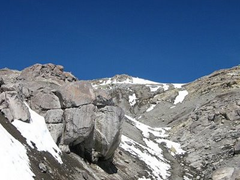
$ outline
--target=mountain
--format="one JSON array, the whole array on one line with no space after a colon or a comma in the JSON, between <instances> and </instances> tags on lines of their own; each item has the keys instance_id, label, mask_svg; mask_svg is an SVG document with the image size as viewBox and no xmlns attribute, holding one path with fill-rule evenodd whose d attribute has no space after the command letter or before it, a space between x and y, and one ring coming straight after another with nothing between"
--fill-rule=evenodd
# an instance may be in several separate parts
<instances>
[{"instance_id":1,"label":"mountain","mask_svg":"<svg viewBox=\"0 0 240 180\"><path fill-rule=\"evenodd\" d=\"M0 70L0 132L1 136L0 160L0 179L14 180L19 179L25 180L30 179L44 180L52 179L67 180L84 179L91 180L114 179L118 180L135 179L154 179L187 180L192 179L235 180L240 179L240 89L240 66L234 67L230 69L220 70L188 84L160 83L124 75L117 75L111 78L98 79L89 81L81 81L70 73L64 71L63 66L51 64L36 64L21 71L11 70L6 68Z\"/></svg>"}]
</instances>

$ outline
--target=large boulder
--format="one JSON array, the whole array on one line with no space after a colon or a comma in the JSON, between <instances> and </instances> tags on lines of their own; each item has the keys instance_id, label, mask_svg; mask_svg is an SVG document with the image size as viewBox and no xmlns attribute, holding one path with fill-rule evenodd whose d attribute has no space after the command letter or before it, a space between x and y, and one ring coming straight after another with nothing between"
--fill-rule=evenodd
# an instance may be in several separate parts
<instances>
[{"instance_id":1,"label":"large boulder","mask_svg":"<svg viewBox=\"0 0 240 180\"><path fill-rule=\"evenodd\" d=\"M50 91L42 89L34 93L32 98L30 102L31 106L34 110L43 111L54 109L60 109L61 107L61 106L60 102L58 98L55 94Z\"/></svg>"},{"instance_id":2,"label":"large boulder","mask_svg":"<svg viewBox=\"0 0 240 180\"><path fill-rule=\"evenodd\" d=\"M112 106L106 106L106 107L99 109L95 120L94 133L94 145L93 149L97 152L96 154L100 157L101 157L105 160L112 158L114 152L119 145L120 144L121 136L121 128L123 120L124 114L121 108Z\"/></svg>"},{"instance_id":3,"label":"large boulder","mask_svg":"<svg viewBox=\"0 0 240 180\"><path fill-rule=\"evenodd\" d=\"M51 124L52 122L52 124L63 123L63 115L64 111L61 109L52 109L47 111L45 116L45 120L47 124Z\"/></svg>"},{"instance_id":4,"label":"large boulder","mask_svg":"<svg viewBox=\"0 0 240 180\"><path fill-rule=\"evenodd\" d=\"M61 141L61 139L64 129L64 125L63 123L60 123L56 124L47 124L47 127L54 141L58 146Z\"/></svg>"},{"instance_id":5,"label":"large boulder","mask_svg":"<svg viewBox=\"0 0 240 180\"><path fill-rule=\"evenodd\" d=\"M24 121L28 121L30 120L30 116L29 111L27 107L24 103L22 99L17 92L13 91L9 91L5 92L2 92L0 95L0 110L11 123L14 119L16 119Z\"/></svg>"},{"instance_id":6,"label":"large boulder","mask_svg":"<svg viewBox=\"0 0 240 180\"><path fill-rule=\"evenodd\" d=\"M86 81L79 81L75 82L69 83L64 84L56 94L58 94L60 98L61 100L62 98L62 103L65 109L66 108L78 107L80 106L93 103L93 102L95 99L95 94L93 89L90 83Z\"/></svg>"},{"instance_id":7,"label":"large boulder","mask_svg":"<svg viewBox=\"0 0 240 180\"><path fill-rule=\"evenodd\" d=\"M79 137L84 136L80 134L82 133L78 133L78 141L74 141L74 143L70 144L70 148L78 154L88 160L96 163L100 161L106 161L110 162L112 159L115 151L120 144L121 136L121 128L123 120L124 114L122 109L118 107L111 106L107 106L97 110L93 123L93 128L91 132L85 135L83 139ZM68 130L70 128L66 128L66 132L69 134L72 132L71 137L74 131L71 123L72 129ZM70 125L66 119L66 127ZM66 142L66 136L65 139L65 144L70 142ZM79 122L79 127L81 124Z\"/></svg>"},{"instance_id":8,"label":"large boulder","mask_svg":"<svg viewBox=\"0 0 240 180\"><path fill-rule=\"evenodd\" d=\"M66 145L72 145L81 143L83 140L87 138L92 131L93 129L95 116L96 108L94 105L90 104L89 105L85 105L79 108L72 108L66 109L64 113L65 129L63 136L62 142Z\"/></svg>"}]
</instances>

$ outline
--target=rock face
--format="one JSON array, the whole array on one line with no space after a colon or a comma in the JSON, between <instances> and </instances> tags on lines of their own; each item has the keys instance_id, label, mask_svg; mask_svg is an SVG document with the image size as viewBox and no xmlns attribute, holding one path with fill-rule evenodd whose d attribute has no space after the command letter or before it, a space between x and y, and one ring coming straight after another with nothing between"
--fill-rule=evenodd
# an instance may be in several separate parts
<instances>
[{"instance_id":1,"label":"rock face","mask_svg":"<svg viewBox=\"0 0 240 180\"><path fill-rule=\"evenodd\" d=\"M107 92L96 93L89 82L85 81L79 81L72 75L63 71L63 67L58 65L48 64L43 65L37 64L25 69L21 72L6 70L5 69L0 71L1 79L0 110L10 122L16 119L21 120L26 122L30 120L28 109L24 103L25 101L36 112L45 117L45 120L55 142L65 151L69 152L69 149L73 149L80 155L88 153L88 156L93 157L88 160L96 162L100 156L103 160L110 160L113 156L114 153L120 142L121 131L121 127L123 116L123 112L120 108L108 103L104 104L101 94L107 98ZM77 149L78 145L82 149ZM97 107L101 104L101 108ZM111 123L111 127L107 126Z\"/></svg>"},{"instance_id":2,"label":"rock face","mask_svg":"<svg viewBox=\"0 0 240 180\"><path fill-rule=\"evenodd\" d=\"M66 123L65 127L65 131L63 135L63 143L68 145L72 144L75 145L80 143L86 139L90 134L93 130L95 118L95 113L97 110L95 106L90 104L89 105L85 105L80 108L70 108L65 110L64 115L65 123Z\"/></svg>"},{"instance_id":3,"label":"rock face","mask_svg":"<svg viewBox=\"0 0 240 180\"><path fill-rule=\"evenodd\" d=\"M61 100L62 98L62 103L64 108L78 107L84 105L93 103L93 102L95 99L95 94L92 87L90 83L82 81L78 81L76 82L68 83L62 86L60 90L59 90L57 94L59 94L60 98Z\"/></svg>"},{"instance_id":4,"label":"rock face","mask_svg":"<svg viewBox=\"0 0 240 180\"><path fill-rule=\"evenodd\" d=\"M14 119L18 119L24 121L28 121L30 118L29 113L27 108L21 99L19 95L16 91L9 91L5 92L2 92L0 95L0 101L1 103L0 108L1 110L9 120L9 121L13 121Z\"/></svg>"},{"instance_id":5,"label":"rock face","mask_svg":"<svg viewBox=\"0 0 240 180\"><path fill-rule=\"evenodd\" d=\"M65 170L62 179L115 179L119 180L132 179L160 179L181 180L196 179L203 180L207 179L218 180L236 180L240 179L240 67L234 67L230 69L217 71L188 84L169 84L157 83L125 75L118 75L114 77L90 81L80 81L70 73L64 72L62 66L50 64L37 64L20 71L5 69L0 70L0 111L8 121L8 127L15 118L29 124L30 117L26 103L35 111L44 117L48 128L55 142L62 149ZM41 173L49 175L50 179L59 179L59 173L54 174L51 169L56 165L45 158L34 159L36 149L30 159L36 164L36 168L40 172L39 179L46 178Z\"/></svg>"},{"instance_id":6,"label":"rock face","mask_svg":"<svg viewBox=\"0 0 240 180\"><path fill-rule=\"evenodd\" d=\"M240 66L229 69L217 71L210 75L201 78L191 83L182 85L178 84L173 84L135 83L133 78L125 75L111 78L92 81L93 86L98 89L108 89L113 99L114 103L121 107L127 115L133 117L139 121L152 127L172 127L169 132L170 140L180 143L182 147L186 152L182 157L177 160L184 167L178 166L176 162L171 175L168 179L227 179L227 180L238 179L237 175L240 164L239 148L240 108L239 102L240 92ZM146 144L138 137L141 136L133 125L131 121L125 121L123 125L123 134L141 144ZM176 103L177 96L185 91L189 93L184 98L182 102ZM176 169L181 170L176 176ZM117 80L121 78L121 82ZM182 174L180 178L178 174Z\"/></svg>"}]
</instances>

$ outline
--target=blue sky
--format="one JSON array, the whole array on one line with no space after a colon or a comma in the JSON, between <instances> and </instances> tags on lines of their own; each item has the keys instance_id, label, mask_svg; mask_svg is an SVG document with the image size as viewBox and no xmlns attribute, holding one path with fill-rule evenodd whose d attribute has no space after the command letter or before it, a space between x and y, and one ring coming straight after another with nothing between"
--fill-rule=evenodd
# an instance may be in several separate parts
<instances>
[{"instance_id":1,"label":"blue sky","mask_svg":"<svg viewBox=\"0 0 240 180\"><path fill-rule=\"evenodd\" d=\"M240 0L234 0L69 0L0 0L0 68L6 67L20 70L36 63L51 63L64 65L66 71L71 71L77 78L86 80L113 76L117 74L125 74L161 82L188 82L219 69L232 67L240 64Z\"/></svg>"}]
</instances>

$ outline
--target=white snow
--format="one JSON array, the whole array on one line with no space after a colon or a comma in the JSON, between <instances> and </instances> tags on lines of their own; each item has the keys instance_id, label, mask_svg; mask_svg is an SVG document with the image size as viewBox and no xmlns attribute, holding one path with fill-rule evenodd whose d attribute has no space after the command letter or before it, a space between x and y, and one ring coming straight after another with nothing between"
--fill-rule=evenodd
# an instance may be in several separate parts
<instances>
[{"instance_id":1,"label":"white snow","mask_svg":"<svg viewBox=\"0 0 240 180\"><path fill-rule=\"evenodd\" d=\"M132 94L134 95L130 95L129 98L129 102L131 106L134 106L136 104L136 100L137 100L136 94Z\"/></svg>"},{"instance_id":2,"label":"white snow","mask_svg":"<svg viewBox=\"0 0 240 180\"><path fill-rule=\"evenodd\" d=\"M175 83L172 85L176 88L182 88L183 84L184 85L186 84Z\"/></svg>"},{"instance_id":3,"label":"white snow","mask_svg":"<svg viewBox=\"0 0 240 180\"><path fill-rule=\"evenodd\" d=\"M168 90L169 86L168 84L162 84L163 86L164 91Z\"/></svg>"},{"instance_id":4,"label":"white snow","mask_svg":"<svg viewBox=\"0 0 240 180\"><path fill-rule=\"evenodd\" d=\"M156 137L167 137L168 135L167 136L166 131L168 129L164 128L153 128L138 121L131 117L127 115L125 115L126 118L133 122L136 127L140 130L145 138L149 138L150 134L150 133Z\"/></svg>"},{"instance_id":5,"label":"white snow","mask_svg":"<svg viewBox=\"0 0 240 180\"><path fill-rule=\"evenodd\" d=\"M169 148L170 150L172 155L179 154L184 154L185 152L185 151L181 149L181 145L178 143L165 139L156 139L156 140L159 144L161 143L165 143L168 149Z\"/></svg>"},{"instance_id":6,"label":"white snow","mask_svg":"<svg viewBox=\"0 0 240 180\"><path fill-rule=\"evenodd\" d=\"M34 144L38 150L39 151L46 151L50 153L58 162L62 164L63 163L60 155L61 153L60 149L58 147L53 140L51 135L46 126L44 117L41 116L32 110L31 110L29 106L25 103L29 110L31 118L30 123L26 123L19 120L14 120L12 124L16 127L27 140L28 145L32 148L34 148Z\"/></svg>"},{"instance_id":7,"label":"white snow","mask_svg":"<svg viewBox=\"0 0 240 180\"><path fill-rule=\"evenodd\" d=\"M3 180L14 180L19 179L30 180L34 180L34 173L31 171L29 159L27 155L27 151L24 145L22 144L6 131L4 127L0 124L0 138L1 136L0 145L0 162L1 160L0 167L0 179Z\"/></svg>"},{"instance_id":8,"label":"white snow","mask_svg":"<svg viewBox=\"0 0 240 180\"><path fill-rule=\"evenodd\" d=\"M152 180L150 178L146 178L145 176L142 177L137 179L140 180Z\"/></svg>"},{"instance_id":9,"label":"white snow","mask_svg":"<svg viewBox=\"0 0 240 180\"><path fill-rule=\"evenodd\" d=\"M193 180L191 179L186 176L185 177L184 175L183 180Z\"/></svg>"},{"instance_id":10,"label":"white snow","mask_svg":"<svg viewBox=\"0 0 240 180\"><path fill-rule=\"evenodd\" d=\"M127 78L126 80L122 81L118 81L115 79L108 78L108 79L102 82L100 83L102 84L97 85L93 85L94 87L98 86L102 86L112 84L139 84L143 85L150 84L160 84L160 83L147 80L140 78L134 77L130 77L132 78Z\"/></svg>"},{"instance_id":11,"label":"white snow","mask_svg":"<svg viewBox=\"0 0 240 180\"><path fill-rule=\"evenodd\" d=\"M161 86L159 85L147 85L145 86L149 87L151 92L154 92L158 90Z\"/></svg>"},{"instance_id":12,"label":"white snow","mask_svg":"<svg viewBox=\"0 0 240 180\"><path fill-rule=\"evenodd\" d=\"M159 144L164 143L169 150L172 155L185 153L185 151L181 149L181 148L180 144L170 141L165 138L169 136L165 132L171 129L169 127L161 128L153 128L138 121L131 117L127 115L125 115L126 118L141 131L143 136L143 140L146 145L147 146L144 146L140 144L125 136L122 136L122 141L120 145L123 149L129 152L140 159L141 160L145 162L149 169L151 169L151 172L148 172L151 178L160 180L167 179L170 175L169 168L170 170L170 165L169 165L167 160L165 160L163 154L162 155L162 150L159 146ZM154 136L150 139L149 140L150 135L151 134ZM143 179L146 177L142 177Z\"/></svg>"},{"instance_id":13,"label":"white snow","mask_svg":"<svg viewBox=\"0 0 240 180\"><path fill-rule=\"evenodd\" d=\"M168 171L170 167L170 165L166 162L161 160L162 156L161 152L156 151L156 150L149 147L144 146L123 135L122 136L122 140L120 146L122 148L130 153L134 156L145 162L149 169L151 169L151 174L148 172L151 177L158 180L165 179L170 176L170 173ZM160 149L159 146L158 149Z\"/></svg>"},{"instance_id":14,"label":"white snow","mask_svg":"<svg viewBox=\"0 0 240 180\"><path fill-rule=\"evenodd\" d=\"M158 85L154 84L155 85L147 85L145 86L149 87L151 92L155 92L156 91L161 87L165 90L164 91L168 90L169 86L168 84L162 83L158 83Z\"/></svg>"},{"instance_id":15,"label":"white snow","mask_svg":"<svg viewBox=\"0 0 240 180\"><path fill-rule=\"evenodd\" d=\"M174 102L175 106L177 103L181 103L185 98L188 94L188 91L187 90L183 90L178 92L178 96L175 98Z\"/></svg>"},{"instance_id":16,"label":"white snow","mask_svg":"<svg viewBox=\"0 0 240 180\"><path fill-rule=\"evenodd\" d=\"M131 79L133 79L132 83L135 84L160 84L157 82L155 82L143 79L134 77Z\"/></svg>"},{"instance_id":17,"label":"white snow","mask_svg":"<svg viewBox=\"0 0 240 180\"><path fill-rule=\"evenodd\" d=\"M151 104L151 105L146 111L146 112L150 112L151 111L155 108L156 104Z\"/></svg>"}]
</instances>

